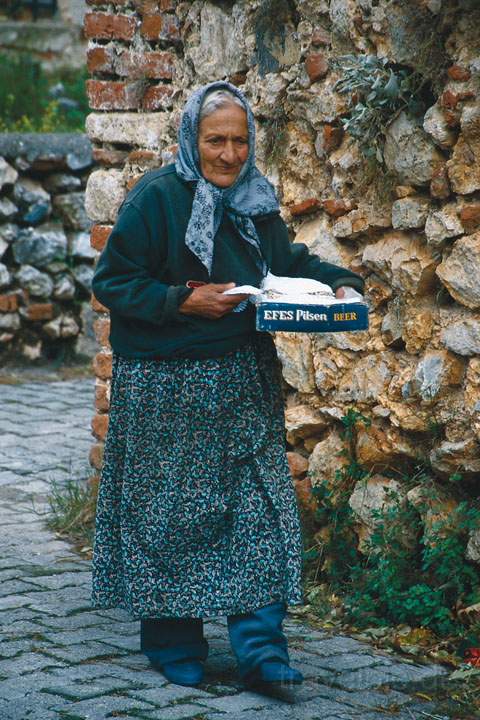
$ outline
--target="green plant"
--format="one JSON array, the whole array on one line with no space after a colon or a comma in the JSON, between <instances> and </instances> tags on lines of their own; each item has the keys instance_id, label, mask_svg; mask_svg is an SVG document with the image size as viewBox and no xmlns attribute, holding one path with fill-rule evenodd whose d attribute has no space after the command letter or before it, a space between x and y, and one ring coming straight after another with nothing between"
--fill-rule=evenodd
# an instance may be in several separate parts
<instances>
[{"instance_id":1,"label":"green plant","mask_svg":"<svg viewBox=\"0 0 480 720\"><path fill-rule=\"evenodd\" d=\"M427 81L420 73L414 70L393 65L385 58L380 58L374 55L356 55L348 54L332 59L330 65L332 69L339 72L341 76L334 84L334 88L341 93L350 95L347 116L341 119L344 129L358 141L361 150L366 158L373 157L379 164L384 165L384 146L387 126L404 110L411 116L418 118L422 117L426 109L425 103L422 97L422 91Z\"/></svg>"},{"instance_id":2,"label":"green plant","mask_svg":"<svg viewBox=\"0 0 480 720\"><path fill-rule=\"evenodd\" d=\"M44 73L39 62L26 53L16 57L0 54L0 132L30 132L83 131L86 114L88 113L88 103L85 91L86 70L63 70L48 74ZM66 96L77 103L76 107L62 107L59 102L49 96L49 88L62 82Z\"/></svg>"},{"instance_id":3,"label":"green plant","mask_svg":"<svg viewBox=\"0 0 480 720\"><path fill-rule=\"evenodd\" d=\"M421 467L402 479L403 492L386 489L386 501L381 509L372 509L373 527L369 537L363 541L362 554L357 551L357 538L353 531L356 522L348 502L352 489L359 482L367 481L369 476L356 457L356 436L358 423L369 426L369 420L351 407L342 419L344 447L345 464L336 472L335 481L331 486L324 483L312 489L317 502L316 520L323 526L320 540L310 548L306 560L306 577L312 593L315 583L328 584L330 592L341 596L346 619L360 627L405 623L428 628L442 638L453 632L462 638L466 632L456 618L456 607L476 603L480 589L480 574L477 568L465 558L466 545L471 532L480 528L480 510L467 497L460 501L453 512L434 521L427 519L428 512L440 498L437 484L431 474ZM406 496L406 490L421 486L421 502L411 503Z\"/></svg>"},{"instance_id":4,"label":"green plant","mask_svg":"<svg viewBox=\"0 0 480 720\"><path fill-rule=\"evenodd\" d=\"M63 537L67 537L72 543L85 551L90 550L93 544L96 506L96 491L92 486L76 478L70 477L64 482L50 481L51 488L47 498L48 507L47 516L45 523L47 527Z\"/></svg>"}]
</instances>

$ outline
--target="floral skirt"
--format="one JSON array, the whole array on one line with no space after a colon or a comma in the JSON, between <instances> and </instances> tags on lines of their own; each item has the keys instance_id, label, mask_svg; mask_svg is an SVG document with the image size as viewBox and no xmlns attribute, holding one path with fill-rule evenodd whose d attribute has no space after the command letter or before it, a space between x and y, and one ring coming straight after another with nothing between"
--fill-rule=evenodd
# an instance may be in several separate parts
<instances>
[{"instance_id":1,"label":"floral skirt","mask_svg":"<svg viewBox=\"0 0 480 720\"><path fill-rule=\"evenodd\" d=\"M280 366L271 336L258 334L252 342L218 358L199 360L177 358L157 360L128 358L114 353L109 422L97 503L92 570L92 607L97 608L122 607L135 618L162 617L206 617L244 613L281 599L291 606L304 602L301 581L303 543L298 506L286 458L283 404Z\"/></svg>"}]
</instances>

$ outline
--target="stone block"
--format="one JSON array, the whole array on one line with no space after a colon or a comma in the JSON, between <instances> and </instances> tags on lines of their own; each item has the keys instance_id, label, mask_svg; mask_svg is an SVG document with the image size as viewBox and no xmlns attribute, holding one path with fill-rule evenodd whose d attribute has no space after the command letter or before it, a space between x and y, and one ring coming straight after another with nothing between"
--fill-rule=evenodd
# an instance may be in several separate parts
<instances>
[{"instance_id":1,"label":"stone block","mask_svg":"<svg viewBox=\"0 0 480 720\"><path fill-rule=\"evenodd\" d=\"M88 179L85 197L85 208L90 219L98 223L114 222L116 218L117 212L125 196L125 190L122 172L116 169L102 170L93 171Z\"/></svg>"},{"instance_id":2,"label":"stone block","mask_svg":"<svg viewBox=\"0 0 480 720\"><path fill-rule=\"evenodd\" d=\"M87 116L86 123L87 133L92 140L107 143L118 143L149 148L158 148L162 145L161 138L167 127L167 119L156 113L144 113L140 114L125 112L117 113L93 113Z\"/></svg>"},{"instance_id":3,"label":"stone block","mask_svg":"<svg viewBox=\"0 0 480 720\"><path fill-rule=\"evenodd\" d=\"M436 273L454 299L458 302L472 309L480 308L480 288L478 281L480 274L480 232L458 239L454 244L451 252L436 269Z\"/></svg>"}]
</instances>

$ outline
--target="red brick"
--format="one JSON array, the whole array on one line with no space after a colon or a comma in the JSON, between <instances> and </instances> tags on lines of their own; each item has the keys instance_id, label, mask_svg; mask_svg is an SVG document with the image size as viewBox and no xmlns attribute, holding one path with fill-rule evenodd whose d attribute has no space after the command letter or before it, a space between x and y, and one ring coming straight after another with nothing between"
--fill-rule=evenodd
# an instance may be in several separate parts
<instances>
[{"instance_id":1,"label":"red brick","mask_svg":"<svg viewBox=\"0 0 480 720\"><path fill-rule=\"evenodd\" d=\"M96 414L92 419L91 423L92 433L94 437L100 440L105 440L106 435L108 430L108 426L109 416L106 414Z\"/></svg>"},{"instance_id":2,"label":"red brick","mask_svg":"<svg viewBox=\"0 0 480 720\"><path fill-rule=\"evenodd\" d=\"M0 294L0 312L8 312L17 311L19 303L18 302L18 295L10 293L11 294Z\"/></svg>"},{"instance_id":3,"label":"red brick","mask_svg":"<svg viewBox=\"0 0 480 720\"><path fill-rule=\"evenodd\" d=\"M324 150L328 153L338 148L341 143L343 136L343 132L342 128L336 127L326 123L323 127Z\"/></svg>"},{"instance_id":4,"label":"red brick","mask_svg":"<svg viewBox=\"0 0 480 720\"><path fill-rule=\"evenodd\" d=\"M148 14L154 14L160 11L162 12L175 10L176 4L177 4L175 0L133 0L135 6L141 15Z\"/></svg>"},{"instance_id":5,"label":"red brick","mask_svg":"<svg viewBox=\"0 0 480 720\"><path fill-rule=\"evenodd\" d=\"M130 191L143 176L144 173L139 173L132 176L127 180L126 185L127 191Z\"/></svg>"},{"instance_id":6,"label":"red brick","mask_svg":"<svg viewBox=\"0 0 480 720\"><path fill-rule=\"evenodd\" d=\"M96 469L101 470L103 462L104 450L104 443L97 443L91 447L89 454L89 459L90 465Z\"/></svg>"},{"instance_id":7,"label":"red brick","mask_svg":"<svg viewBox=\"0 0 480 720\"><path fill-rule=\"evenodd\" d=\"M109 337L110 329L110 319L108 318L101 317L96 319L93 323L93 328L97 342L103 347L110 347Z\"/></svg>"},{"instance_id":8,"label":"red brick","mask_svg":"<svg viewBox=\"0 0 480 720\"><path fill-rule=\"evenodd\" d=\"M174 54L164 51L142 52L126 50L115 60L115 71L120 76L125 76L131 79L139 77L144 77L154 79L172 79L174 68Z\"/></svg>"},{"instance_id":9,"label":"red brick","mask_svg":"<svg viewBox=\"0 0 480 720\"><path fill-rule=\"evenodd\" d=\"M290 213L294 216L299 216L313 212L320 206L319 200L315 198L309 198L295 205L289 206Z\"/></svg>"},{"instance_id":10,"label":"red brick","mask_svg":"<svg viewBox=\"0 0 480 720\"><path fill-rule=\"evenodd\" d=\"M448 68L447 73L450 79L457 81L466 81L470 79L471 75L470 71L468 69L464 68L459 65L455 64Z\"/></svg>"},{"instance_id":11,"label":"red brick","mask_svg":"<svg viewBox=\"0 0 480 720\"><path fill-rule=\"evenodd\" d=\"M92 291L91 300L91 306L94 311L100 313L107 313L109 312L108 308L101 303L100 302L95 296Z\"/></svg>"},{"instance_id":12,"label":"red brick","mask_svg":"<svg viewBox=\"0 0 480 720\"><path fill-rule=\"evenodd\" d=\"M316 27L312 35L311 42L313 46L330 45L331 43L331 37L329 32L320 27Z\"/></svg>"},{"instance_id":13,"label":"red brick","mask_svg":"<svg viewBox=\"0 0 480 720\"><path fill-rule=\"evenodd\" d=\"M464 100L470 99L475 97L475 93L472 91L466 91L455 93L451 90L447 90L442 93L440 100L440 103L443 108L450 110L454 110L457 106L458 103Z\"/></svg>"},{"instance_id":14,"label":"red brick","mask_svg":"<svg viewBox=\"0 0 480 720\"><path fill-rule=\"evenodd\" d=\"M93 358L92 365L93 370L96 376L102 379L107 379L111 378L112 364L112 354L101 351Z\"/></svg>"},{"instance_id":15,"label":"red brick","mask_svg":"<svg viewBox=\"0 0 480 720\"><path fill-rule=\"evenodd\" d=\"M345 201L340 199L333 198L322 201L322 206L329 216L336 218L340 217L344 215L357 206L350 201Z\"/></svg>"},{"instance_id":16,"label":"red brick","mask_svg":"<svg viewBox=\"0 0 480 720\"><path fill-rule=\"evenodd\" d=\"M308 477L302 479L294 478L294 486L296 494L296 497L300 506L307 512L314 512L317 506L317 502L312 493L312 486L310 478Z\"/></svg>"},{"instance_id":17,"label":"red brick","mask_svg":"<svg viewBox=\"0 0 480 720\"><path fill-rule=\"evenodd\" d=\"M114 15L106 13L96 12L85 14L84 29L84 33L87 38L105 39L131 40L135 33L137 23L135 17L124 15Z\"/></svg>"},{"instance_id":18,"label":"red brick","mask_svg":"<svg viewBox=\"0 0 480 720\"><path fill-rule=\"evenodd\" d=\"M306 472L307 472L309 464L307 459L303 456L296 452L288 452L286 453L291 475L295 478L300 477Z\"/></svg>"},{"instance_id":19,"label":"red brick","mask_svg":"<svg viewBox=\"0 0 480 720\"><path fill-rule=\"evenodd\" d=\"M450 188L447 169L445 164L443 164L433 168L432 177L430 185L430 192L433 197L440 199L447 199L450 195Z\"/></svg>"},{"instance_id":20,"label":"red brick","mask_svg":"<svg viewBox=\"0 0 480 720\"><path fill-rule=\"evenodd\" d=\"M141 83L130 83L118 81L93 80L91 79L86 81L86 89L90 107L95 110L129 110L138 108L143 92L143 87Z\"/></svg>"},{"instance_id":21,"label":"red brick","mask_svg":"<svg viewBox=\"0 0 480 720\"><path fill-rule=\"evenodd\" d=\"M148 111L152 111L165 109L171 107L173 92L174 94L174 88L170 85L155 85L157 86L152 86L147 89L143 97L141 105L142 109Z\"/></svg>"},{"instance_id":22,"label":"red brick","mask_svg":"<svg viewBox=\"0 0 480 720\"><path fill-rule=\"evenodd\" d=\"M100 46L87 49L87 68L90 73L100 72L107 73L114 73L113 60L113 52L111 48Z\"/></svg>"},{"instance_id":23,"label":"red brick","mask_svg":"<svg viewBox=\"0 0 480 720\"><path fill-rule=\"evenodd\" d=\"M229 77L229 82L237 87L245 84L247 76L247 72L238 72Z\"/></svg>"},{"instance_id":24,"label":"red brick","mask_svg":"<svg viewBox=\"0 0 480 720\"><path fill-rule=\"evenodd\" d=\"M165 40L174 42L180 40L179 21L176 16L164 14L163 15L155 14L144 16L141 26L141 33L144 38L148 40Z\"/></svg>"},{"instance_id":25,"label":"red brick","mask_svg":"<svg viewBox=\"0 0 480 720\"><path fill-rule=\"evenodd\" d=\"M473 203L463 207L460 211L460 219L467 233L471 233L474 232L480 228L480 203Z\"/></svg>"},{"instance_id":26,"label":"red brick","mask_svg":"<svg viewBox=\"0 0 480 720\"><path fill-rule=\"evenodd\" d=\"M461 113L460 111L455 111L443 108L443 115L448 126L449 127L454 129L458 127L460 123Z\"/></svg>"},{"instance_id":27,"label":"red brick","mask_svg":"<svg viewBox=\"0 0 480 720\"><path fill-rule=\"evenodd\" d=\"M128 164L131 170L139 170L143 172L150 169L156 169L162 166L161 156L158 152L146 150L135 150L128 155Z\"/></svg>"},{"instance_id":28,"label":"red brick","mask_svg":"<svg viewBox=\"0 0 480 720\"><path fill-rule=\"evenodd\" d=\"M33 303L26 307L26 313L27 319L32 321L45 320L49 320L53 318L53 303Z\"/></svg>"},{"instance_id":29,"label":"red brick","mask_svg":"<svg viewBox=\"0 0 480 720\"><path fill-rule=\"evenodd\" d=\"M91 228L90 237L90 245L95 249L101 252L105 245L111 232L112 226L96 224Z\"/></svg>"},{"instance_id":30,"label":"red brick","mask_svg":"<svg viewBox=\"0 0 480 720\"><path fill-rule=\"evenodd\" d=\"M98 490L101 480L100 474L92 474L87 478L86 483L87 487L91 492L94 499L98 497Z\"/></svg>"},{"instance_id":31,"label":"red brick","mask_svg":"<svg viewBox=\"0 0 480 720\"><path fill-rule=\"evenodd\" d=\"M102 412L108 412L110 404L108 397L108 385L105 383L97 383L95 386L95 407L97 411Z\"/></svg>"},{"instance_id":32,"label":"red brick","mask_svg":"<svg viewBox=\"0 0 480 720\"><path fill-rule=\"evenodd\" d=\"M307 73L312 83L326 76L329 70L328 61L322 53L311 53L306 59L305 64Z\"/></svg>"},{"instance_id":33,"label":"red brick","mask_svg":"<svg viewBox=\"0 0 480 720\"><path fill-rule=\"evenodd\" d=\"M110 149L103 147L96 147L91 150L95 162L108 167L123 165L124 162L128 153L127 151Z\"/></svg>"}]
</instances>

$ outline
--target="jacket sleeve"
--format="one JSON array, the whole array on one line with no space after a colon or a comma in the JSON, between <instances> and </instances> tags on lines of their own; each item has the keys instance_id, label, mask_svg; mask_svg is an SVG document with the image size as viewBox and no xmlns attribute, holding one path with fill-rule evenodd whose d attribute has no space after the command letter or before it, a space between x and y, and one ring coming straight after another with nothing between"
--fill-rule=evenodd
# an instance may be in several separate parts
<instances>
[{"instance_id":1,"label":"jacket sleeve","mask_svg":"<svg viewBox=\"0 0 480 720\"><path fill-rule=\"evenodd\" d=\"M290 277L303 277L317 280L330 286L333 291L342 286L351 286L363 295L365 287L364 279L359 275L348 269L322 260L317 256L309 251L308 247L302 243L290 242L287 226L281 217L277 216L274 229L275 242L273 248L273 254L271 271L276 275Z\"/></svg>"},{"instance_id":2,"label":"jacket sleeve","mask_svg":"<svg viewBox=\"0 0 480 720\"><path fill-rule=\"evenodd\" d=\"M178 311L178 307L193 290L183 286L175 286L164 284L154 277L152 271L154 264L153 255L150 249L150 235L141 213L134 205L127 203L122 206L117 220L97 261L92 282L92 289L96 298L109 309L121 315L139 319L160 325L173 321L183 322L188 318Z\"/></svg>"}]
</instances>

